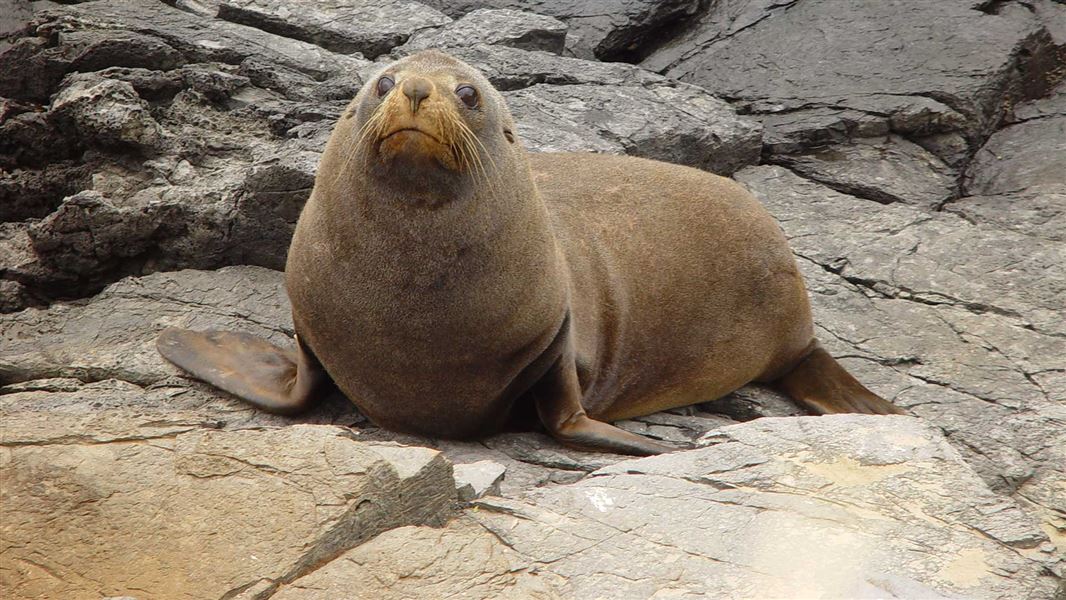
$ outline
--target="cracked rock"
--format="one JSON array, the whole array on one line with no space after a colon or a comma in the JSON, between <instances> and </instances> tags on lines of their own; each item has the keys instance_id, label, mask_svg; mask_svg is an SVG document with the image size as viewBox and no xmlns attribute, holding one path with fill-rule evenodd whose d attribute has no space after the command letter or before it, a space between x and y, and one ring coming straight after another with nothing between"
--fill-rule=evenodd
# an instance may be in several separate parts
<instances>
[{"instance_id":1,"label":"cracked rock","mask_svg":"<svg viewBox=\"0 0 1066 600\"><path fill-rule=\"evenodd\" d=\"M405 54L430 48L447 49L458 47L467 47L474 44L501 45L526 50L539 50L557 54L562 52L567 32L567 25L557 19L548 16L508 9L478 9L436 30L424 30L412 36L398 51Z\"/></svg>"},{"instance_id":2,"label":"cracked rock","mask_svg":"<svg viewBox=\"0 0 1066 600\"><path fill-rule=\"evenodd\" d=\"M474 10L486 8L522 10L554 17L566 23L569 28L566 43L568 54L582 58L596 58L613 61L629 59L638 55L639 49L654 41L665 30L699 14L707 6L698 0L668 0L664 1L646 0L584 0L561 2L546 0L525 1L519 0L424 0L426 4L436 7L453 17L457 18Z\"/></svg>"},{"instance_id":3,"label":"cracked rock","mask_svg":"<svg viewBox=\"0 0 1066 600\"><path fill-rule=\"evenodd\" d=\"M842 143L800 154L783 154L774 156L772 160L811 180L817 181L841 192L886 204L897 202L935 210L955 196L955 173L937 157L921 147L898 136L890 135L883 138L862 138L849 143Z\"/></svg>"},{"instance_id":4,"label":"cracked rock","mask_svg":"<svg viewBox=\"0 0 1066 600\"><path fill-rule=\"evenodd\" d=\"M538 85L505 94L517 122L517 132L530 150L537 151L586 151L622 153L692 166L721 174L729 174L741 167L757 162L761 143L761 130L755 122L737 115L729 105L692 86L646 88L610 86L556 86Z\"/></svg>"},{"instance_id":5,"label":"cracked rock","mask_svg":"<svg viewBox=\"0 0 1066 600\"><path fill-rule=\"evenodd\" d=\"M408 40L413 34L426 29L446 25L452 19L423 3L401 0L220 0L217 14L219 18L254 27L282 36L304 41L341 54L360 53L371 59L386 53Z\"/></svg>"},{"instance_id":6,"label":"cracked rock","mask_svg":"<svg viewBox=\"0 0 1066 600\"><path fill-rule=\"evenodd\" d=\"M457 464L453 467L457 490L458 500L463 501L469 501L488 496L500 495L500 485L506 473L506 467L493 461L484 460L472 463Z\"/></svg>"},{"instance_id":7,"label":"cracked rock","mask_svg":"<svg viewBox=\"0 0 1066 600\"><path fill-rule=\"evenodd\" d=\"M439 453L428 449L372 445L355 441L340 427L299 425L279 429L231 431L202 430L133 443L22 445L6 443L0 450L5 513L3 551L10 568L5 577L5 588L16 597L67 597L112 596L214 598L239 592L263 579L279 582L291 580L388 529L406 525L441 525L449 518L455 496L450 466ZM190 555L211 563L211 569L174 568L187 563Z\"/></svg>"},{"instance_id":8,"label":"cracked rock","mask_svg":"<svg viewBox=\"0 0 1066 600\"><path fill-rule=\"evenodd\" d=\"M412 526L393 529L350 551L312 573L280 587L272 600L329 600L348 596L356 589L361 597L388 600L404 600L412 598L460 598L470 600L552 600L566 597L557 592L563 584L560 577L538 570L526 559L500 542L498 538L469 518L459 518L440 529Z\"/></svg>"},{"instance_id":9,"label":"cracked rock","mask_svg":"<svg viewBox=\"0 0 1066 600\"><path fill-rule=\"evenodd\" d=\"M649 597L657 593L686 598L756 596L1039 598L1053 595L1057 582L1037 561L1021 556L1015 548L1026 548L1046 566L1057 561L1045 537L1016 504L991 494L936 430L907 417L835 416L816 418L765 419L721 429L709 448L617 463L573 485L535 490L522 499L485 499L466 513L494 534L522 558L565 580L566 597Z\"/></svg>"},{"instance_id":10,"label":"cracked rock","mask_svg":"<svg viewBox=\"0 0 1066 600\"><path fill-rule=\"evenodd\" d=\"M959 132L973 147L998 124L1010 100L1039 96L1045 91L1056 48L1048 31L1035 19L982 13L974 3L944 2L933 5L874 0L851 4L844 12L834 0L794 1L763 0L752 2L739 0L715 3L694 26L656 51L641 64L651 69L702 86L766 118L767 137L779 144L810 145L894 132L914 137Z\"/></svg>"}]
</instances>

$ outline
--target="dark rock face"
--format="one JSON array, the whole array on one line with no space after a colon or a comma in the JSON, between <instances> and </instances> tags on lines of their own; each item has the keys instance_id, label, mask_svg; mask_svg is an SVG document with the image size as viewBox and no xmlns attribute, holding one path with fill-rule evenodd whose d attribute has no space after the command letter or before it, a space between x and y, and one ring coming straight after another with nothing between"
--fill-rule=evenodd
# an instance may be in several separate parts
<instances>
[{"instance_id":1,"label":"dark rock face","mask_svg":"<svg viewBox=\"0 0 1066 600\"><path fill-rule=\"evenodd\" d=\"M701 13L706 5L699 0L608 0L604 1L570 0L561 1L545 0L526 1L516 0L426 0L426 4L434 6L449 15L457 18L477 9L488 8L521 10L555 17L566 23L570 28L566 42L568 53L581 58L598 58L602 60L619 60L634 56L638 49L653 41L664 30L668 30Z\"/></svg>"},{"instance_id":2,"label":"dark rock face","mask_svg":"<svg viewBox=\"0 0 1066 600\"><path fill-rule=\"evenodd\" d=\"M680 597L727 596L793 595L909 597L1042 598L1061 595L1066 528L1066 144L1066 5L1052 0L952 1L706 0L517 3L511 0L105 0L58 4L17 0L0 9L0 473L5 527L0 554L15 597L134 597L337 598L362 589L368 597L573 598L624 595L638 585ZM153 339L164 326L235 329L291 345L292 328L282 271L292 229L311 188L325 141L347 102L385 63L428 47L440 47L479 68L508 99L524 146L533 151L596 151L668 160L731 176L749 187L783 226L808 285L819 338L860 380L920 418L796 418L802 411L770 386L748 386L716 401L621 422L618 426L680 448L675 454L643 460L571 450L536 432L509 432L472 442L416 438L378 429L337 392L300 417L270 416L184 376L155 352ZM163 525L201 554L219 551L188 530L212 529L228 544L285 549L268 559L230 560L197 587L148 564L140 581L126 579L131 561L167 553L163 538L141 535L141 515L173 506ZM271 499L282 527L262 527L250 505L202 501L222 497ZM114 510L126 515L109 530L85 514ZM782 568L782 553L818 559L797 570ZM41 515L61 515L66 528L50 530Z\"/></svg>"}]
</instances>

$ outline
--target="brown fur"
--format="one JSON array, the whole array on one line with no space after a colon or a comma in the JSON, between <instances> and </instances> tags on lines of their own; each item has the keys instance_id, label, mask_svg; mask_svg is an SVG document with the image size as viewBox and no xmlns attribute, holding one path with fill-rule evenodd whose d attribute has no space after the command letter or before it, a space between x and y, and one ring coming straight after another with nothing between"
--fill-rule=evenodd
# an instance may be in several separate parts
<instances>
[{"instance_id":1,"label":"brown fur","mask_svg":"<svg viewBox=\"0 0 1066 600\"><path fill-rule=\"evenodd\" d=\"M338 123L321 160L314 190L298 222L285 273L296 329L310 357L300 364L320 365L371 420L387 428L444 437L482 436L501 426L518 402L532 405L551 434L574 446L640 454L660 452L665 447L598 421L625 418L717 398L749 382L775 380L788 373L782 385L822 413L858 409L846 395L860 389L877 400L859 412L896 412L895 408L863 388L816 346L805 288L781 230L755 199L736 182L691 168L636 158L588 154L527 154L511 133L514 124L501 97L477 71L443 53L425 52L397 62L382 71L396 81L392 91L378 98L376 76L367 83ZM233 352L219 342L205 341L195 348L196 366L223 360L205 349ZM454 92L459 84L476 86L482 101L475 110L464 106ZM294 362L287 382L272 398L288 394L290 407L303 405L289 390L299 389ZM835 387L818 379L850 380ZM417 101L408 89L422 89Z\"/></svg>"}]
</instances>

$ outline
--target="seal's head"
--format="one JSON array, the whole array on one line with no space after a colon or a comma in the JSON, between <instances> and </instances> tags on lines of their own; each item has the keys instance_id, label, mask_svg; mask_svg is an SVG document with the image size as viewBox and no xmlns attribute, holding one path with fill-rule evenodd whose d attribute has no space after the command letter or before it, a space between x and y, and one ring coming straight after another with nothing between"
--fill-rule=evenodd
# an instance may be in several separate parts
<instances>
[{"instance_id":1,"label":"seal's head","mask_svg":"<svg viewBox=\"0 0 1066 600\"><path fill-rule=\"evenodd\" d=\"M476 185L476 180L498 177L493 171L501 166L499 158L514 152L513 121L501 96L481 73L461 61L439 51L425 51L395 62L367 81L344 115L352 121L354 144L348 151L361 157L368 168L368 175L383 179L407 196L425 196L427 191L435 198L459 195L464 186Z\"/></svg>"}]
</instances>

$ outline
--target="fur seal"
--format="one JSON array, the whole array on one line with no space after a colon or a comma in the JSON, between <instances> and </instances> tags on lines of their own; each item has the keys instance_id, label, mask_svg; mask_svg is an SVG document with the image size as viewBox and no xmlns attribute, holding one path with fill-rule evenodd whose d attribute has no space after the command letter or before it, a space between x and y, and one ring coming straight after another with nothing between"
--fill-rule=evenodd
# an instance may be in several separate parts
<instances>
[{"instance_id":1,"label":"fur seal","mask_svg":"<svg viewBox=\"0 0 1066 600\"><path fill-rule=\"evenodd\" d=\"M514 134L514 123L501 95L473 68L445 54L428 50L393 63L364 85L337 124L322 156L312 194L300 216L287 259L286 280L296 333L296 350L284 350L246 334L168 329L157 339L161 355L195 376L273 413L294 413L308 406L330 379L374 422L389 429L437 437L467 438L487 435L501 428L513 412L536 414L546 430L562 443L579 448L642 455L664 452L668 447L609 425L610 421L715 399L752 381L773 383L814 413L901 413L850 376L815 340L806 290L781 229L749 192L731 180L688 167L625 156L527 153Z\"/></svg>"}]
</instances>

